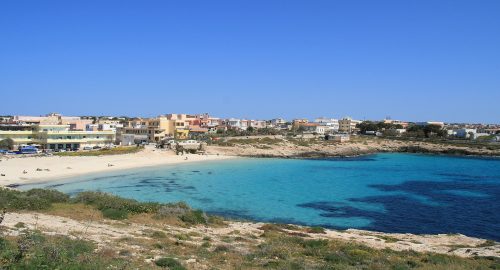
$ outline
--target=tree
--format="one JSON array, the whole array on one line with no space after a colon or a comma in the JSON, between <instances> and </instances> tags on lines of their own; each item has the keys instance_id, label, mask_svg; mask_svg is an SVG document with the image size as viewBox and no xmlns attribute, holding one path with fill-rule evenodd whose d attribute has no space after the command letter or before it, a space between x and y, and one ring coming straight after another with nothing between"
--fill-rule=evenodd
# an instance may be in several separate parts
<instances>
[{"instance_id":1,"label":"tree","mask_svg":"<svg viewBox=\"0 0 500 270\"><path fill-rule=\"evenodd\" d=\"M443 131L442 127L438 125L434 125L430 124L432 125L426 125L423 129L424 132L426 137L431 137L429 136L434 135L443 136L444 135L442 131Z\"/></svg>"},{"instance_id":2,"label":"tree","mask_svg":"<svg viewBox=\"0 0 500 270\"><path fill-rule=\"evenodd\" d=\"M304 133L306 130L307 129L303 126L299 126L299 128L297 130L298 133Z\"/></svg>"},{"instance_id":3,"label":"tree","mask_svg":"<svg viewBox=\"0 0 500 270\"><path fill-rule=\"evenodd\" d=\"M14 142L11 138L7 138L5 139L0 141L0 149L12 150L14 146Z\"/></svg>"},{"instance_id":4,"label":"tree","mask_svg":"<svg viewBox=\"0 0 500 270\"><path fill-rule=\"evenodd\" d=\"M252 126L248 126L250 127L247 127L246 131L250 132L248 133L253 133L254 132L254 128Z\"/></svg>"},{"instance_id":5,"label":"tree","mask_svg":"<svg viewBox=\"0 0 500 270\"><path fill-rule=\"evenodd\" d=\"M366 133L366 131L377 131L379 130L379 126L375 123L370 121L364 121L361 123L356 125L358 126L355 127L359 128L361 133Z\"/></svg>"}]
</instances>

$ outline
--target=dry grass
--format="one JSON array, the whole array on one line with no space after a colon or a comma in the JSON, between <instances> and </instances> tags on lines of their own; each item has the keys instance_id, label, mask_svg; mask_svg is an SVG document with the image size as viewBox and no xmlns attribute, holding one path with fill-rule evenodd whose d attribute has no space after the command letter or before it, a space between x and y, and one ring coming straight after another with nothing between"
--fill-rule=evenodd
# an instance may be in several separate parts
<instances>
[{"instance_id":1,"label":"dry grass","mask_svg":"<svg viewBox=\"0 0 500 270\"><path fill-rule=\"evenodd\" d=\"M81 203L74 204L60 203L54 203L51 208L42 211L42 213L58 216L64 217L80 221L95 220L103 220L104 218L101 212L90 205L86 205Z\"/></svg>"}]
</instances>

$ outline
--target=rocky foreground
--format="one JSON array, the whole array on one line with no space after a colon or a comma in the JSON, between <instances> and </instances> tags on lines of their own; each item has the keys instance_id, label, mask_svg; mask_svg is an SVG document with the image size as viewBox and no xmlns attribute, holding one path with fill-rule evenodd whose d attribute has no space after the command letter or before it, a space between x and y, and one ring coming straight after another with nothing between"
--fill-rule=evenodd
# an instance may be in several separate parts
<instances>
[{"instance_id":1,"label":"rocky foreground","mask_svg":"<svg viewBox=\"0 0 500 270\"><path fill-rule=\"evenodd\" d=\"M237 222L226 222L217 226L184 226L137 217L122 221L104 219L95 211L77 206L71 214L59 210L58 215L51 213L19 212L6 214L3 226L4 236L23 238L26 230L35 230L50 236L63 236L82 241L88 241L97 244L94 251L101 256L106 256L130 262L130 269L150 269L157 266L154 263L167 255L182 267L173 269L233 269L241 263L247 264L252 269L273 268L265 266L276 261L288 268L289 263L294 261L308 269L321 268L321 261L307 252L338 253L340 259L346 251L346 257L359 256L360 262L351 262L361 266L374 252L369 249L380 250L380 256L393 256L393 260L401 256L408 259L422 260L426 266L430 257L435 259L436 253L451 257L437 257L447 259L438 269L448 269L445 267L461 263L460 259L451 259L455 256L466 258L477 258L458 269L468 269L473 265L492 267L500 266L497 259L474 261L481 257L496 258L500 257L500 247L498 243L457 234L451 235L423 235L382 233L359 230L350 230L342 231L314 229L292 225L278 225L259 223ZM403 253L386 254L388 249L397 252L414 252L415 259ZM303 244L312 246L294 255L296 249L302 248ZM240 261L251 255L257 257L247 262ZM118 269L129 269L126 263ZM294 243L299 243L299 248L295 247ZM334 241L329 244L321 241ZM79 213L79 217L73 217Z\"/></svg>"}]
</instances>

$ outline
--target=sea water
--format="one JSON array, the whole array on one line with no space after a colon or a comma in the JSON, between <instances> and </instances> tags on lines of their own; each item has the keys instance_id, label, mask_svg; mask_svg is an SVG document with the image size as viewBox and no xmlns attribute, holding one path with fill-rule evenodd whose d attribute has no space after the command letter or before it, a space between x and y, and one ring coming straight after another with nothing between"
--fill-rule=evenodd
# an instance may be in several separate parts
<instances>
[{"instance_id":1,"label":"sea water","mask_svg":"<svg viewBox=\"0 0 500 270\"><path fill-rule=\"evenodd\" d=\"M233 218L257 221L291 223L340 229L356 228L388 232L416 233L421 234L458 233L500 241L500 159L441 156L432 155L387 153L351 158L333 158L309 160L293 159L257 159L248 158L180 164L123 171L104 174L96 174L53 182L22 186L23 190L38 187L48 187L72 194L87 190L97 190L143 201L168 202L184 201L193 207L215 214Z\"/></svg>"}]
</instances>

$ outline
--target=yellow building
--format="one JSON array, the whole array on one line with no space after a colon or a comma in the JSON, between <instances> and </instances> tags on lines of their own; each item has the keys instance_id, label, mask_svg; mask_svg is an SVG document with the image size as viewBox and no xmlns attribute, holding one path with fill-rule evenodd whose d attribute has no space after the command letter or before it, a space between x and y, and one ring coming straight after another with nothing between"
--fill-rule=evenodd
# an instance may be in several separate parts
<instances>
[{"instance_id":1,"label":"yellow building","mask_svg":"<svg viewBox=\"0 0 500 270\"><path fill-rule=\"evenodd\" d=\"M145 140L147 137L147 141L152 142L159 142L165 138L188 139L189 130L189 126L185 118L180 115L168 116L160 116L155 118L143 119L138 119L130 121L127 126L120 131L120 134L126 136L132 134L136 136L140 140Z\"/></svg>"},{"instance_id":2,"label":"yellow building","mask_svg":"<svg viewBox=\"0 0 500 270\"><path fill-rule=\"evenodd\" d=\"M339 120L339 132L352 133L359 131L359 130L356 126L362 122L363 121L355 120L354 120L349 117L342 118L344 119Z\"/></svg>"},{"instance_id":3,"label":"yellow building","mask_svg":"<svg viewBox=\"0 0 500 270\"><path fill-rule=\"evenodd\" d=\"M70 130L70 125L33 125L31 126L19 126L3 127L0 131L0 140L8 138L12 139L15 145L28 144L36 144L45 149L79 149L86 146L103 146L111 144L115 141L115 132L111 131L82 131Z\"/></svg>"}]
</instances>

